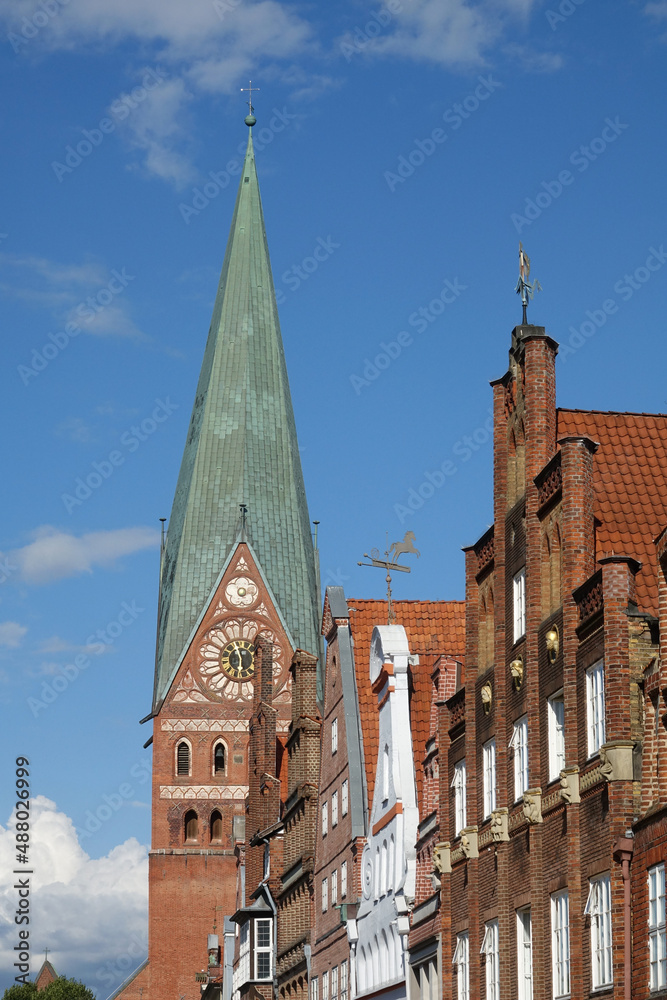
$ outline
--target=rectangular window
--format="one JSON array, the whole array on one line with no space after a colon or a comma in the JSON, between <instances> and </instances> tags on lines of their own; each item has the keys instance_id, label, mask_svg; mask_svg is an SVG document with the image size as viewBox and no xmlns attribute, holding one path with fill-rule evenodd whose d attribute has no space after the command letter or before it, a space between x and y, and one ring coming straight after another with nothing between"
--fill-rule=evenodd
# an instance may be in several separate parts
<instances>
[{"instance_id":1,"label":"rectangular window","mask_svg":"<svg viewBox=\"0 0 667 1000\"><path fill-rule=\"evenodd\" d=\"M547 702L549 753L549 782L558 779L561 771L565 766L564 719L564 699L562 691L550 697Z\"/></svg>"},{"instance_id":2,"label":"rectangular window","mask_svg":"<svg viewBox=\"0 0 667 1000\"><path fill-rule=\"evenodd\" d=\"M321 827L322 837L327 836L328 830L328 802L324 801L322 805L321 810Z\"/></svg>"},{"instance_id":3,"label":"rectangular window","mask_svg":"<svg viewBox=\"0 0 667 1000\"><path fill-rule=\"evenodd\" d=\"M454 789L455 795L455 836L459 835L462 829L466 827L466 765L465 760L461 760L454 765L454 773L451 785Z\"/></svg>"},{"instance_id":4,"label":"rectangular window","mask_svg":"<svg viewBox=\"0 0 667 1000\"><path fill-rule=\"evenodd\" d=\"M271 945L272 943L272 919L255 920L255 979L260 980L272 979Z\"/></svg>"},{"instance_id":5,"label":"rectangular window","mask_svg":"<svg viewBox=\"0 0 667 1000\"><path fill-rule=\"evenodd\" d=\"M338 745L338 722L337 718L332 720L331 727L331 751L332 755L337 753Z\"/></svg>"},{"instance_id":6,"label":"rectangular window","mask_svg":"<svg viewBox=\"0 0 667 1000\"><path fill-rule=\"evenodd\" d=\"M528 727L527 714L516 721L513 726L513 734L508 747L513 750L514 760L514 795L515 801L520 800L529 786L528 753Z\"/></svg>"},{"instance_id":7,"label":"rectangular window","mask_svg":"<svg viewBox=\"0 0 667 1000\"><path fill-rule=\"evenodd\" d=\"M588 740L588 756L591 757L598 753L600 748L605 741L605 709L604 686L604 662L601 660L586 671L587 734Z\"/></svg>"},{"instance_id":8,"label":"rectangular window","mask_svg":"<svg viewBox=\"0 0 667 1000\"><path fill-rule=\"evenodd\" d=\"M322 1000L329 1000L329 975L328 970L322 974Z\"/></svg>"},{"instance_id":9,"label":"rectangular window","mask_svg":"<svg viewBox=\"0 0 667 1000\"><path fill-rule=\"evenodd\" d=\"M513 640L515 643L525 635L526 629L525 581L525 566L513 577L513 615L514 625Z\"/></svg>"},{"instance_id":10,"label":"rectangular window","mask_svg":"<svg viewBox=\"0 0 667 1000\"><path fill-rule=\"evenodd\" d=\"M322 881L322 912L326 912L328 909L328 879L324 878Z\"/></svg>"},{"instance_id":11,"label":"rectangular window","mask_svg":"<svg viewBox=\"0 0 667 1000\"><path fill-rule=\"evenodd\" d=\"M483 745L483 789L484 811L484 818L489 817L491 813L496 807L496 743L494 738Z\"/></svg>"},{"instance_id":12,"label":"rectangular window","mask_svg":"<svg viewBox=\"0 0 667 1000\"><path fill-rule=\"evenodd\" d=\"M348 812L349 804L349 788L348 779L344 779L342 783L341 790L341 812L342 816L346 816Z\"/></svg>"},{"instance_id":13,"label":"rectangular window","mask_svg":"<svg viewBox=\"0 0 667 1000\"><path fill-rule=\"evenodd\" d=\"M553 997L560 997L568 996L570 992L570 953L569 930L569 898L567 890L552 895L551 900L552 963Z\"/></svg>"},{"instance_id":14,"label":"rectangular window","mask_svg":"<svg viewBox=\"0 0 667 1000\"><path fill-rule=\"evenodd\" d=\"M494 919L485 924L485 931L480 952L485 955L485 964L486 1000L499 1000L500 979L499 974L499 935L498 920Z\"/></svg>"},{"instance_id":15,"label":"rectangular window","mask_svg":"<svg viewBox=\"0 0 667 1000\"><path fill-rule=\"evenodd\" d=\"M310 983L310 1000L319 1000L319 981L317 977L314 977Z\"/></svg>"},{"instance_id":16,"label":"rectangular window","mask_svg":"<svg viewBox=\"0 0 667 1000\"><path fill-rule=\"evenodd\" d=\"M334 791L332 794L331 807L331 823L333 829L338 823L338 791Z\"/></svg>"},{"instance_id":17,"label":"rectangular window","mask_svg":"<svg viewBox=\"0 0 667 1000\"><path fill-rule=\"evenodd\" d=\"M338 967L334 966L331 970L331 975L330 996L331 1000L336 1000L338 993Z\"/></svg>"},{"instance_id":18,"label":"rectangular window","mask_svg":"<svg viewBox=\"0 0 667 1000\"><path fill-rule=\"evenodd\" d=\"M653 867L648 870L648 880L649 912L648 916L650 988L651 992L667 988L667 940L665 863Z\"/></svg>"},{"instance_id":19,"label":"rectangular window","mask_svg":"<svg viewBox=\"0 0 667 1000\"><path fill-rule=\"evenodd\" d=\"M345 898L347 895L347 861L343 861L341 864L341 898Z\"/></svg>"},{"instance_id":20,"label":"rectangular window","mask_svg":"<svg viewBox=\"0 0 667 1000\"><path fill-rule=\"evenodd\" d=\"M611 894L610 875L603 875L590 881L589 892L584 914L590 917L591 941L592 983L594 989L613 985L612 956L611 918Z\"/></svg>"},{"instance_id":21,"label":"rectangular window","mask_svg":"<svg viewBox=\"0 0 667 1000\"><path fill-rule=\"evenodd\" d=\"M455 952L451 963L456 967L457 981L457 1000L469 1000L469 936L467 931L457 935Z\"/></svg>"},{"instance_id":22,"label":"rectangular window","mask_svg":"<svg viewBox=\"0 0 667 1000\"><path fill-rule=\"evenodd\" d=\"M330 897L331 905L333 906L337 903L338 893L338 872L336 868L331 874L331 888Z\"/></svg>"},{"instance_id":23,"label":"rectangular window","mask_svg":"<svg viewBox=\"0 0 667 1000\"><path fill-rule=\"evenodd\" d=\"M348 990L348 966L347 961L342 961L340 965L340 1000L347 1000Z\"/></svg>"},{"instance_id":24,"label":"rectangular window","mask_svg":"<svg viewBox=\"0 0 667 1000\"><path fill-rule=\"evenodd\" d=\"M436 961L433 959L415 967L415 976L418 982L419 991L418 994L418 1000L438 1000L438 979Z\"/></svg>"},{"instance_id":25,"label":"rectangular window","mask_svg":"<svg viewBox=\"0 0 667 1000\"><path fill-rule=\"evenodd\" d=\"M532 1000L532 928L530 907L516 911L517 925L517 970L518 996L519 1000Z\"/></svg>"}]
</instances>

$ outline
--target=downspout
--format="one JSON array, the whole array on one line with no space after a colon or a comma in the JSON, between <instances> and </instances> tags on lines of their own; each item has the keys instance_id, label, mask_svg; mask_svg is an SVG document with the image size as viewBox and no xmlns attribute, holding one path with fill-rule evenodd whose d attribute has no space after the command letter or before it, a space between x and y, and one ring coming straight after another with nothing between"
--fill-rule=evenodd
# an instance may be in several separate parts
<instances>
[{"instance_id":1,"label":"downspout","mask_svg":"<svg viewBox=\"0 0 667 1000\"><path fill-rule=\"evenodd\" d=\"M613 854L614 860L622 865L622 874L624 886L624 1000L632 1000L632 923L631 900L631 879L630 866L634 847L632 830L627 830L625 837L619 839L616 843Z\"/></svg>"}]
</instances>

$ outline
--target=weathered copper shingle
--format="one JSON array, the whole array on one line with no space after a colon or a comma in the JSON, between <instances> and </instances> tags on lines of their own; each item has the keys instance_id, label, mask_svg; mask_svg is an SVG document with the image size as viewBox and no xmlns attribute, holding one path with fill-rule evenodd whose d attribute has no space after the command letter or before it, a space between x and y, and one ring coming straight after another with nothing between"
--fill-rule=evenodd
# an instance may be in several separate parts
<instances>
[{"instance_id":1,"label":"weathered copper shingle","mask_svg":"<svg viewBox=\"0 0 667 1000\"><path fill-rule=\"evenodd\" d=\"M558 437L584 435L599 443L594 468L595 513L601 524L596 533L596 559L613 554L630 556L642 562L642 567L637 576L637 597L640 608L658 615L658 590L654 539L664 527L667 519L667 414L625 413L558 409Z\"/></svg>"},{"instance_id":2,"label":"weathered copper shingle","mask_svg":"<svg viewBox=\"0 0 667 1000\"><path fill-rule=\"evenodd\" d=\"M411 653L420 655L420 663L412 669L414 689L411 707L411 717L414 757L416 764L418 798L421 799L422 761L429 728L431 675L437 655L448 654L463 662L465 643L465 603L461 601L394 601L393 605L396 621L405 627ZM387 602L382 600L355 599L349 598L347 602L350 614L350 628L354 643L355 668L363 741L369 808L372 801L379 746L377 698L371 690L369 675L370 667L370 646L373 628L387 623Z\"/></svg>"}]
</instances>

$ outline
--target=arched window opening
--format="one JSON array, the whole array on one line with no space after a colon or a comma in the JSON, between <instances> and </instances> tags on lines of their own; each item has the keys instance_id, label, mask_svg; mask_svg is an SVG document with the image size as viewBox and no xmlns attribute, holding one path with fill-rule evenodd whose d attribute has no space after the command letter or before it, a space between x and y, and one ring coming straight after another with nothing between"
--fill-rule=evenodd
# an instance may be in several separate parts
<instances>
[{"instance_id":1,"label":"arched window opening","mask_svg":"<svg viewBox=\"0 0 667 1000\"><path fill-rule=\"evenodd\" d=\"M381 871L380 894L381 896L386 894L387 888L387 857L388 849L386 840L382 843L381 856Z\"/></svg>"},{"instance_id":2,"label":"arched window opening","mask_svg":"<svg viewBox=\"0 0 667 1000\"><path fill-rule=\"evenodd\" d=\"M217 809L211 814L210 825L210 839L212 843L214 842L218 843L222 841L222 818L221 814Z\"/></svg>"},{"instance_id":3,"label":"arched window opening","mask_svg":"<svg viewBox=\"0 0 667 1000\"><path fill-rule=\"evenodd\" d=\"M185 815L184 820L185 842L196 842L198 839L198 820L197 813L193 810L189 810Z\"/></svg>"},{"instance_id":4,"label":"arched window opening","mask_svg":"<svg viewBox=\"0 0 667 1000\"><path fill-rule=\"evenodd\" d=\"M542 541L541 576L541 601L542 617L546 617L551 611L551 574L552 570L551 559L551 544L547 533L545 532Z\"/></svg>"},{"instance_id":5,"label":"arched window opening","mask_svg":"<svg viewBox=\"0 0 667 1000\"><path fill-rule=\"evenodd\" d=\"M385 930L383 928L381 936L380 966L383 973L383 978L387 977L389 970L389 955L387 935Z\"/></svg>"},{"instance_id":6,"label":"arched window opening","mask_svg":"<svg viewBox=\"0 0 667 1000\"><path fill-rule=\"evenodd\" d=\"M186 776L190 774L191 757L189 743L182 741L178 744L177 751L177 774Z\"/></svg>"},{"instance_id":7,"label":"arched window opening","mask_svg":"<svg viewBox=\"0 0 667 1000\"><path fill-rule=\"evenodd\" d=\"M522 420L519 425L516 441L516 450L515 499L518 499L525 491L525 428Z\"/></svg>"},{"instance_id":8,"label":"arched window opening","mask_svg":"<svg viewBox=\"0 0 667 1000\"><path fill-rule=\"evenodd\" d=\"M215 745L214 752L214 774L216 775L225 773L225 748L223 742L219 742Z\"/></svg>"},{"instance_id":9,"label":"arched window opening","mask_svg":"<svg viewBox=\"0 0 667 1000\"><path fill-rule=\"evenodd\" d=\"M517 443L514 429L511 429L508 442L508 462L507 485L507 491L508 507L513 506L517 496Z\"/></svg>"},{"instance_id":10,"label":"arched window opening","mask_svg":"<svg viewBox=\"0 0 667 1000\"><path fill-rule=\"evenodd\" d=\"M562 552L560 532L557 522L554 526L551 557L552 562L551 583L551 598L552 612L561 606L562 600L561 580L562 566L561 558Z\"/></svg>"}]
</instances>

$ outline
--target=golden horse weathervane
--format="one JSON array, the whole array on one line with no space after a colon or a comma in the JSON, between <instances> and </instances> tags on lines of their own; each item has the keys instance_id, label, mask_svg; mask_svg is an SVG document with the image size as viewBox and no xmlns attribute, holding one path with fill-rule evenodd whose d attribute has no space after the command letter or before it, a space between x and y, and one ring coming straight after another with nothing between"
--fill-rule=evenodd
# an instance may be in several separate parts
<instances>
[{"instance_id":1,"label":"golden horse weathervane","mask_svg":"<svg viewBox=\"0 0 667 1000\"><path fill-rule=\"evenodd\" d=\"M399 556L403 554L414 554L419 558L421 552L414 546L415 534L411 531L407 531L402 541L393 542L384 552L385 559L380 559L381 553L377 548L371 549L370 555L364 552L364 558L372 560L368 563L358 562L358 566L366 566L386 569L387 573L386 579L387 585L388 617L388 624L395 623L392 603L391 580L391 571L397 571L411 573L411 568L398 563Z\"/></svg>"}]
</instances>

